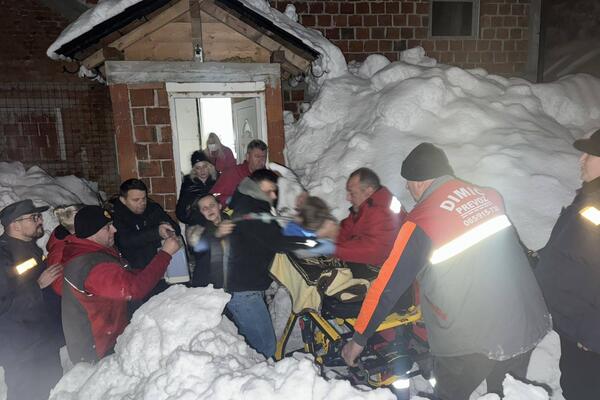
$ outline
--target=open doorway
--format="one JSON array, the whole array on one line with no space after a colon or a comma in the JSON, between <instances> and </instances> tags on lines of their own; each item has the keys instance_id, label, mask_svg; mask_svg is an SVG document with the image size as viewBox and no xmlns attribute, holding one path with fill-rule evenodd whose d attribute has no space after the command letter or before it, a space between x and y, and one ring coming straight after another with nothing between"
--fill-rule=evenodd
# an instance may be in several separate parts
<instances>
[{"instance_id":1,"label":"open doorway","mask_svg":"<svg viewBox=\"0 0 600 400\"><path fill-rule=\"evenodd\" d=\"M179 188L183 176L191 170L190 160L191 154L196 150L206 148L206 142L210 132L215 132L223 144L231 149L238 162L242 162L247 144L254 139L260 139L267 143L266 115L264 96L264 88L258 83L200 84L188 84L168 83L167 88L171 111L171 118L173 130L173 145L177 184Z\"/></svg>"}]
</instances>

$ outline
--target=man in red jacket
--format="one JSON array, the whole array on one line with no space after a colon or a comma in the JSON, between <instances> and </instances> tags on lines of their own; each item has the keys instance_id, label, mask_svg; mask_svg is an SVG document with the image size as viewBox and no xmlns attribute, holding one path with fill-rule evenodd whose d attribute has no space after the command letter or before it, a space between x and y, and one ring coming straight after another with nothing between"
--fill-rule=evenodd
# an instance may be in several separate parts
<instances>
[{"instance_id":1,"label":"man in red jacket","mask_svg":"<svg viewBox=\"0 0 600 400\"><path fill-rule=\"evenodd\" d=\"M347 199L352 205L349 216L342 221L336 244L335 256L345 261L379 266L383 264L392 247L402 219L406 215L400 203L387 188L381 185L379 178L375 172L367 168L360 168L351 173L346 185Z\"/></svg>"},{"instance_id":2,"label":"man in red jacket","mask_svg":"<svg viewBox=\"0 0 600 400\"><path fill-rule=\"evenodd\" d=\"M161 249L144 269L134 271L127 269L126 261L121 259L114 247L115 230L110 214L99 206L85 206L75 216L75 236L69 239L64 250L65 261L62 306L62 319L68 353L72 362L95 362L111 352L118 336L122 333L128 322L127 304L130 299L143 299L163 276L172 256L180 247L178 240L173 236L165 239Z\"/></svg>"},{"instance_id":3,"label":"man in red jacket","mask_svg":"<svg viewBox=\"0 0 600 400\"><path fill-rule=\"evenodd\" d=\"M261 140L255 139L248 143L246 157L243 163L227 169L222 173L215 184L210 191L218 200L222 206L226 206L229 200L234 193L237 187L243 179L250 176L254 171L265 168L267 156L267 145Z\"/></svg>"}]
</instances>

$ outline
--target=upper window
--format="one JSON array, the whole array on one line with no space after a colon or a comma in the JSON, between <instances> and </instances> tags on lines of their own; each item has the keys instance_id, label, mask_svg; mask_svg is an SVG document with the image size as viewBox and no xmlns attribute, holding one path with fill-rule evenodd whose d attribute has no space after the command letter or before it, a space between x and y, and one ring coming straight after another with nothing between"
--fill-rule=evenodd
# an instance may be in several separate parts
<instances>
[{"instance_id":1,"label":"upper window","mask_svg":"<svg viewBox=\"0 0 600 400\"><path fill-rule=\"evenodd\" d=\"M431 0L429 24L429 33L431 37L467 37L476 38L478 35L479 21L479 0L464 0L460 1L450 0Z\"/></svg>"}]
</instances>

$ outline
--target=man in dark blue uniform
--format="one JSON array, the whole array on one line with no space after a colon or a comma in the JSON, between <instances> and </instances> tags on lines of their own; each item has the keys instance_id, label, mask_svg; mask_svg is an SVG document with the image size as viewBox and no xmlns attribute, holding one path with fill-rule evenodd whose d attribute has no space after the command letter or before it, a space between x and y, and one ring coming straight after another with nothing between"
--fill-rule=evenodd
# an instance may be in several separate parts
<instances>
[{"instance_id":1,"label":"man in dark blue uniform","mask_svg":"<svg viewBox=\"0 0 600 400\"><path fill-rule=\"evenodd\" d=\"M600 129L589 138L575 141L574 147L583 152L580 160L581 176L583 183L571 205L563 210L554 228L547 244L540 252L540 260L536 269L536 273L554 322L554 329L558 332L561 342L561 357L560 361L561 381L564 397L568 400L600 399L600 382L599 378L600 363Z\"/></svg>"},{"instance_id":2,"label":"man in dark blue uniform","mask_svg":"<svg viewBox=\"0 0 600 400\"><path fill-rule=\"evenodd\" d=\"M9 400L30 400L47 399L51 388L57 383L62 373L58 351L64 342L60 325L58 310L51 307L52 303L57 304L57 298L50 285L60 273L63 266L57 265L46 268L42 250L35 241L44 235L42 213L49 207L35 207L31 200L24 200L6 206L0 213L0 220L6 232L0 237L0 364L4 367Z\"/></svg>"}]
</instances>

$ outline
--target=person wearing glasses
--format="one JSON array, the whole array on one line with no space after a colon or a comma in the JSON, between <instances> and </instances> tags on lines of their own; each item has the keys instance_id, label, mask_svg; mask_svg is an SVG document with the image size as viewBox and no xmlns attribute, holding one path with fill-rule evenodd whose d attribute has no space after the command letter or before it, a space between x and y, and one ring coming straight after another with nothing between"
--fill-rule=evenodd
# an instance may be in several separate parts
<instances>
[{"instance_id":1,"label":"person wearing glasses","mask_svg":"<svg viewBox=\"0 0 600 400\"><path fill-rule=\"evenodd\" d=\"M0 238L0 365L4 367L9 400L24 399L47 399L51 388L58 382L62 373L59 355L59 349L64 343L60 321L54 310L49 306L56 295L49 286L62 271L62 266L56 265L47 267L43 257L43 251L35 241L44 235L42 212L48 210L48 206L36 207L31 199L11 203L0 211L0 221L4 228L4 233Z\"/></svg>"}]
</instances>

